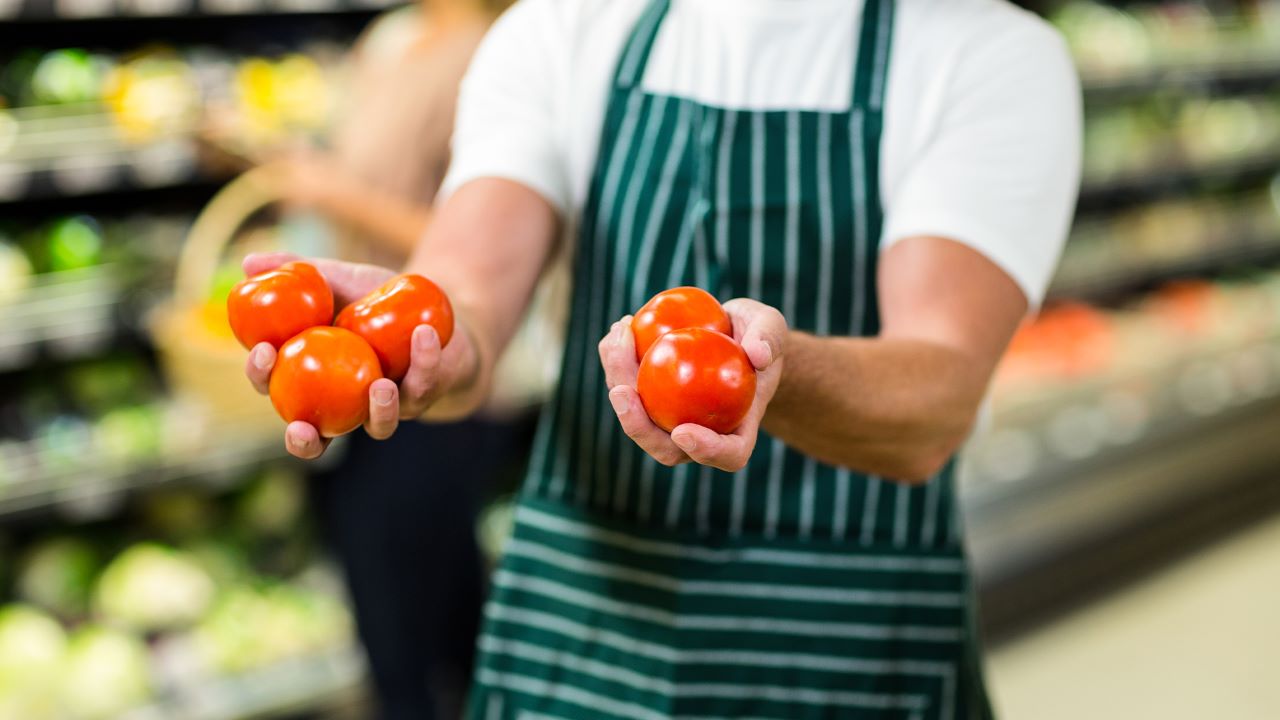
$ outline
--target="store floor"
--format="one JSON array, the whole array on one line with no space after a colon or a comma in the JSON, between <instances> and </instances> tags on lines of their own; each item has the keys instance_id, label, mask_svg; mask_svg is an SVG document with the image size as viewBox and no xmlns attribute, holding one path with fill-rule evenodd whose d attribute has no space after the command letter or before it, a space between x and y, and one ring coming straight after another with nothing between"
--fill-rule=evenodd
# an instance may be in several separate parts
<instances>
[{"instance_id":1,"label":"store floor","mask_svg":"<svg viewBox=\"0 0 1280 720\"><path fill-rule=\"evenodd\" d=\"M1135 720L1154 717L1163 720L1274 720L1280 717L1280 520L1280 516L1244 531L1100 601L990 651L987 665L1001 720Z\"/></svg>"}]
</instances>

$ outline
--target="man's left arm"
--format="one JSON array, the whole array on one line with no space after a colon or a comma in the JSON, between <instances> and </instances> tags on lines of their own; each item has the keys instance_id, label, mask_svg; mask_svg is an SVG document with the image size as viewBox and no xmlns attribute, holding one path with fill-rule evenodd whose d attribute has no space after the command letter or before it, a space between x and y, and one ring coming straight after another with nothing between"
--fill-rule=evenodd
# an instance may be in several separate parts
<instances>
[{"instance_id":1,"label":"man's left arm","mask_svg":"<svg viewBox=\"0 0 1280 720\"><path fill-rule=\"evenodd\" d=\"M611 401L626 433L653 457L668 466L691 461L730 471L746 466L761 427L793 447L822 461L906 482L926 481L937 472L968 434L995 366L1028 306L1025 296L1012 279L981 254L960 243L930 236L901 239L880 259L879 278L882 332L871 338L821 337L789 329L777 310L752 300L738 299L725 303L738 338L758 372L756 403L740 427L726 436L694 424L681 425L668 434L651 423L634 387L635 365L633 340L627 317L617 323L599 345Z\"/></svg>"},{"instance_id":2,"label":"man's left arm","mask_svg":"<svg viewBox=\"0 0 1280 720\"><path fill-rule=\"evenodd\" d=\"M880 259L879 280L882 329L877 338L826 338L789 330L784 337L782 379L764 417L763 427L791 446L822 461L902 481L925 481L937 472L968 435L996 364L1028 306L1019 287L999 268L971 248L942 238L918 237L900 240Z\"/></svg>"}]
</instances>

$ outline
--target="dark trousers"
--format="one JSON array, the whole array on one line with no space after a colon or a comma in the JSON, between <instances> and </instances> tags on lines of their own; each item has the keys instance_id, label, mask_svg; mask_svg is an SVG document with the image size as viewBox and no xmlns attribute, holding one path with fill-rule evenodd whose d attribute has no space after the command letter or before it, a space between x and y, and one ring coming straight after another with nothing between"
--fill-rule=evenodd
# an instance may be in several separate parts
<instances>
[{"instance_id":1,"label":"dark trousers","mask_svg":"<svg viewBox=\"0 0 1280 720\"><path fill-rule=\"evenodd\" d=\"M403 423L391 439L377 443L358 430L350 437L344 458L313 479L313 500L322 533L344 568L355 611L358 633L366 649L383 720L428 720L458 717L470 677L487 573L475 536L476 509L501 466L522 450L513 424L479 420L450 424Z\"/></svg>"}]
</instances>

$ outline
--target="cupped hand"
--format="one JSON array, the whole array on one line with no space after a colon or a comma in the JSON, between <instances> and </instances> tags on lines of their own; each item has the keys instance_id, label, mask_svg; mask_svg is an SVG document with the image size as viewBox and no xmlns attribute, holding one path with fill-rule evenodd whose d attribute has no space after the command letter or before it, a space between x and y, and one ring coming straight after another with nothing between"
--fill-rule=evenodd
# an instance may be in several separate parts
<instances>
[{"instance_id":1,"label":"cupped hand","mask_svg":"<svg viewBox=\"0 0 1280 720\"><path fill-rule=\"evenodd\" d=\"M626 434L659 463L672 466L691 461L731 472L744 468L753 453L761 421L776 390L781 376L788 328L785 319L776 309L754 300L739 298L725 303L724 308L732 320L734 337L742 346L757 371L756 395L750 410L740 426L729 434L720 434L700 425L688 423L676 427L669 434L654 424L647 414L636 388L639 364L636 360L630 315L616 322L598 345L610 401Z\"/></svg>"},{"instance_id":2,"label":"cupped hand","mask_svg":"<svg viewBox=\"0 0 1280 720\"><path fill-rule=\"evenodd\" d=\"M421 325L413 330L409 369L399 385L386 377L375 381L369 387L369 417L363 428L374 439L386 439L394 433L400 421L420 417L444 391L444 366L455 363L466 342L465 333L456 333L447 350L441 347L439 336L431 325ZM324 275L334 294L335 308L340 308L363 297L393 276L394 272L383 267L324 259L303 258L286 253L260 253L247 256L242 265L247 276L265 272L290 261L301 260L312 264ZM322 454L333 438L322 437L315 427L305 422L295 421L286 426L285 447L291 454L304 459L314 459ZM257 391L268 394L271 371L276 359L276 350L268 343L260 343L251 350L246 362L246 374Z\"/></svg>"}]
</instances>

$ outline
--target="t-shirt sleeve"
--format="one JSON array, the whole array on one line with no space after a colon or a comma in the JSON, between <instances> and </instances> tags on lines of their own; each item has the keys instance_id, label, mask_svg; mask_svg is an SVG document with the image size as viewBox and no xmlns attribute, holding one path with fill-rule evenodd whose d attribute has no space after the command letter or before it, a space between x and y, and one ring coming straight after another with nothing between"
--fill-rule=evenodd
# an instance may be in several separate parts
<instances>
[{"instance_id":1,"label":"t-shirt sleeve","mask_svg":"<svg viewBox=\"0 0 1280 720\"><path fill-rule=\"evenodd\" d=\"M555 102L563 93L564 62L555 6L548 0L521 0L498 19L478 48L461 85L451 146L452 156L450 168L437 199L441 200L469 181L484 177L508 179L530 187L563 213L570 205L568 177L556 122Z\"/></svg>"},{"instance_id":2,"label":"t-shirt sleeve","mask_svg":"<svg viewBox=\"0 0 1280 720\"><path fill-rule=\"evenodd\" d=\"M967 244L1001 267L1020 287L1033 307L1042 301L1065 241L1078 192L1081 146L1081 102L1079 81L1063 39L1047 25L1030 17L1019 17L1008 28L988 35L962 53L940 98L940 115L935 131L912 158L903 178L885 199L887 213L882 249L907 236L939 236Z\"/></svg>"}]
</instances>

